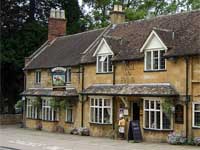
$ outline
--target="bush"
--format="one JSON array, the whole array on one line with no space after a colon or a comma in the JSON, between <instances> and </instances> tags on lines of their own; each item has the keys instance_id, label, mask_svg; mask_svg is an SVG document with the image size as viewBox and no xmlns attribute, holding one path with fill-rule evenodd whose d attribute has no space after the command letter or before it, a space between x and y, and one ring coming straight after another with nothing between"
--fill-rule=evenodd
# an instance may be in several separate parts
<instances>
[{"instance_id":1,"label":"bush","mask_svg":"<svg viewBox=\"0 0 200 150\"><path fill-rule=\"evenodd\" d=\"M187 140L187 138L180 134L178 134L174 132L172 134L171 132L168 136L167 142L170 144L175 144L173 145L180 144L186 144Z\"/></svg>"},{"instance_id":2,"label":"bush","mask_svg":"<svg viewBox=\"0 0 200 150\"><path fill-rule=\"evenodd\" d=\"M75 128L69 133L76 135L89 136L89 134L90 136L89 129L85 127L81 128L83 127L79 128L77 128L79 129Z\"/></svg>"}]
</instances>

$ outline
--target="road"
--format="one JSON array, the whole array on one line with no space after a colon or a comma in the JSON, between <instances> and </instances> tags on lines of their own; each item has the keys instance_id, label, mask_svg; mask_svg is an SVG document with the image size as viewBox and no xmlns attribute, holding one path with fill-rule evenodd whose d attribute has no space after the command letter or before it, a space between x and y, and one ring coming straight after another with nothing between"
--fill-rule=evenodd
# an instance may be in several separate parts
<instances>
[{"instance_id":1,"label":"road","mask_svg":"<svg viewBox=\"0 0 200 150\"><path fill-rule=\"evenodd\" d=\"M114 140L106 138L92 137L86 137L75 135L63 134L46 132L42 131L37 131L28 129L20 128L16 126L0 126L0 150L200 150L200 148L199 147L191 146L180 146L170 145L166 143L145 143L147 142L139 143L129 143L126 141L118 140Z\"/></svg>"}]
</instances>

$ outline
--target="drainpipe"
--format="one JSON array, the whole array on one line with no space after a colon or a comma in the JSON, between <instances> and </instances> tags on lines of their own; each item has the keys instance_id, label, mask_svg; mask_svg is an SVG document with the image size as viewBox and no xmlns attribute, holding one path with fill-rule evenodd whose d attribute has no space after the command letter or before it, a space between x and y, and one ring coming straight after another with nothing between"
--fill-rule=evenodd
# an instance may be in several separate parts
<instances>
[{"instance_id":1,"label":"drainpipe","mask_svg":"<svg viewBox=\"0 0 200 150\"><path fill-rule=\"evenodd\" d=\"M83 111L84 107L83 109L84 105L83 103L84 99L83 94L81 97L81 127L83 127L83 123L84 109ZM85 90L84 89L84 67L82 64L82 82L81 91Z\"/></svg>"},{"instance_id":2,"label":"drainpipe","mask_svg":"<svg viewBox=\"0 0 200 150\"><path fill-rule=\"evenodd\" d=\"M115 125L114 120L115 122L114 115L115 109L114 105L115 107L114 103L116 99L115 95L112 99L113 103L112 101L112 106L113 110L111 111L113 111L112 115L113 127L112 126L113 130L115 129ZM116 72L116 67L114 63L113 64L113 85L115 85L115 80L116 74L115 70Z\"/></svg>"},{"instance_id":3,"label":"drainpipe","mask_svg":"<svg viewBox=\"0 0 200 150\"><path fill-rule=\"evenodd\" d=\"M185 100L186 108L186 138L188 138L188 127L189 127L188 123L189 125L188 120L188 111L189 97L189 57L186 56L185 58L186 70L185 74L186 76L186 80L185 84L186 88L185 95L186 93L186 102Z\"/></svg>"}]
</instances>

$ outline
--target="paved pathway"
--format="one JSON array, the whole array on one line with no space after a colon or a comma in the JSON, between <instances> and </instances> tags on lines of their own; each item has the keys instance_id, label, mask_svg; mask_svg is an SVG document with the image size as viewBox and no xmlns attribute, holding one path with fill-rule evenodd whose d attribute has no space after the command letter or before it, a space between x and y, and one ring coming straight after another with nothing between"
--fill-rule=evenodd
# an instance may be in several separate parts
<instances>
[{"instance_id":1,"label":"paved pathway","mask_svg":"<svg viewBox=\"0 0 200 150\"><path fill-rule=\"evenodd\" d=\"M74 135L63 134L59 134L32 130L20 128L16 126L0 126L0 150L200 150L200 147L190 146L174 146L164 143L145 143L147 142L139 143L127 143L127 141L115 140L104 138L90 137L86 137Z\"/></svg>"}]
</instances>

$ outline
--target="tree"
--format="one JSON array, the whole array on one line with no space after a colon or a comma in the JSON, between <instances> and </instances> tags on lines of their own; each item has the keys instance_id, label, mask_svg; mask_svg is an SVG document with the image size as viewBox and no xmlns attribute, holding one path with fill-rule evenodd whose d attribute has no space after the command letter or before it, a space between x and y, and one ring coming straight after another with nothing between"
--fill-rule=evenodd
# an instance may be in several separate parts
<instances>
[{"instance_id":1,"label":"tree","mask_svg":"<svg viewBox=\"0 0 200 150\"><path fill-rule=\"evenodd\" d=\"M61 8L65 10L65 13L67 21L67 34L72 34L84 31L85 29L85 25L82 23L85 23L81 21L83 17L83 15L81 11L80 7L77 0L60 0Z\"/></svg>"}]
</instances>

